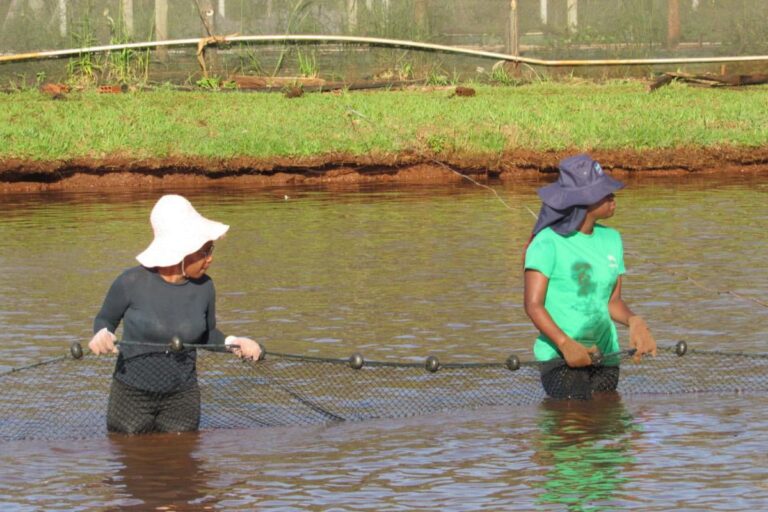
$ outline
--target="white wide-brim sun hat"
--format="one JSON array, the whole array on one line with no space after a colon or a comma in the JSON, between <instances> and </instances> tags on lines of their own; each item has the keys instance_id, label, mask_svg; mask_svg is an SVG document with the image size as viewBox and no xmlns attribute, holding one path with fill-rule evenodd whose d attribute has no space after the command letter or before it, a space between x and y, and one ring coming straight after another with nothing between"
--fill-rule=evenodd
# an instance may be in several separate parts
<instances>
[{"instance_id":1,"label":"white wide-brim sun hat","mask_svg":"<svg viewBox=\"0 0 768 512\"><path fill-rule=\"evenodd\" d=\"M154 238L150 245L140 254L136 258L142 265L149 268L158 267L168 267L181 263L185 256L195 252L208 242L218 240L230 229L228 225L207 219L198 213L187 199L178 195L165 195L158 200L151 213L150 220L154 234Z\"/></svg>"}]
</instances>

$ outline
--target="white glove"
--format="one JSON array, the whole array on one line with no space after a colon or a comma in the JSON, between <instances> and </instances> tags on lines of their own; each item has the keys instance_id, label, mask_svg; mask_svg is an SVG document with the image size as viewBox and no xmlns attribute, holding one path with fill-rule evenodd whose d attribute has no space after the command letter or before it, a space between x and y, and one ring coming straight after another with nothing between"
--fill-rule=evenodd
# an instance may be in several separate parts
<instances>
[{"instance_id":1,"label":"white glove","mask_svg":"<svg viewBox=\"0 0 768 512\"><path fill-rule=\"evenodd\" d=\"M95 334L88 344L88 348L96 355L111 353L115 354L117 353L117 349L115 345L116 338L114 334L109 331L105 326Z\"/></svg>"},{"instance_id":2,"label":"white glove","mask_svg":"<svg viewBox=\"0 0 768 512\"><path fill-rule=\"evenodd\" d=\"M254 360L255 361L259 360L262 354L262 348L257 342L251 339L243 337L228 336L225 340L225 345L236 355L241 358Z\"/></svg>"}]
</instances>

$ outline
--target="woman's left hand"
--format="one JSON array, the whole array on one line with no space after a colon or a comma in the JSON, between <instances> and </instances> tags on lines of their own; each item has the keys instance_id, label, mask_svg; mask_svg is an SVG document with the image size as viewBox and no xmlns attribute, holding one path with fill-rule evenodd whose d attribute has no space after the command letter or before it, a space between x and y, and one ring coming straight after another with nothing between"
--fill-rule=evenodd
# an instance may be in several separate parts
<instances>
[{"instance_id":1,"label":"woman's left hand","mask_svg":"<svg viewBox=\"0 0 768 512\"><path fill-rule=\"evenodd\" d=\"M630 317L628 321L629 327L630 343L630 347L635 348L636 352L633 358L635 362L639 362L642 356L646 354L657 355L657 344L646 323L642 317L636 315Z\"/></svg>"},{"instance_id":2,"label":"woman's left hand","mask_svg":"<svg viewBox=\"0 0 768 512\"><path fill-rule=\"evenodd\" d=\"M262 354L262 348L257 342L249 338L241 337L228 337L226 344L231 347L231 351L240 358L258 361Z\"/></svg>"}]
</instances>

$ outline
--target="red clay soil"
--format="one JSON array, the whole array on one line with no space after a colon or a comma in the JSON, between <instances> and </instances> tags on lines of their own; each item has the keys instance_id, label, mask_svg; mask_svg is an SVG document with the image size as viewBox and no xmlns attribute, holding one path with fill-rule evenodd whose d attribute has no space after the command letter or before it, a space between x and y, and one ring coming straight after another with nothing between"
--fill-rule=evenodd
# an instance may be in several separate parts
<instances>
[{"instance_id":1,"label":"red clay soil","mask_svg":"<svg viewBox=\"0 0 768 512\"><path fill-rule=\"evenodd\" d=\"M480 180L495 178L505 180L528 179L556 172L558 160L577 151L543 152L520 150L490 159L486 156L448 155L435 158L416 154L388 156L350 157L342 155L330 155L312 158L280 158L271 160L248 158L216 159L192 158L176 158L137 160L122 156L94 159L48 162L17 160L0 160L0 192L47 190L125 189L206 184L262 186L379 183L447 183L463 180L459 173ZM597 150L589 153L609 172L618 176L654 176L663 175L768 173L768 147L762 148L699 148L644 151L616 150Z\"/></svg>"}]
</instances>

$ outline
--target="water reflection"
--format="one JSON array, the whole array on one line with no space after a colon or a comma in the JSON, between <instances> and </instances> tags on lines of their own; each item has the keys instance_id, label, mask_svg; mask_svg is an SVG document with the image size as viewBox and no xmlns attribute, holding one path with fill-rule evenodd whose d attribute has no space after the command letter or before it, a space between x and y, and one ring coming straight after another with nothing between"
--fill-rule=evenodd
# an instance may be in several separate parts
<instances>
[{"instance_id":1,"label":"water reflection","mask_svg":"<svg viewBox=\"0 0 768 512\"><path fill-rule=\"evenodd\" d=\"M200 432L177 434L163 434L139 436L128 436L117 434L110 434L110 444L115 456L118 468L108 482L114 489L116 494L126 496L114 510L152 510L185 511L213 510L215 505L213 496L207 492L216 476L213 472L204 469L202 459L196 455L200 441Z\"/></svg>"},{"instance_id":2,"label":"water reflection","mask_svg":"<svg viewBox=\"0 0 768 512\"><path fill-rule=\"evenodd\" d=\"M538 504L551 504L595 510L605 509L614 501L629 479L623 475L635 461L630 450L633 440L640 432L639 426L625 407L617 393L608 393L589 401L544 399L540 407L539 433L535 442L537 462L543 467L547 468L545 480L539 484L542 492L538 499Z\"/></svg>"}]
</instances>

